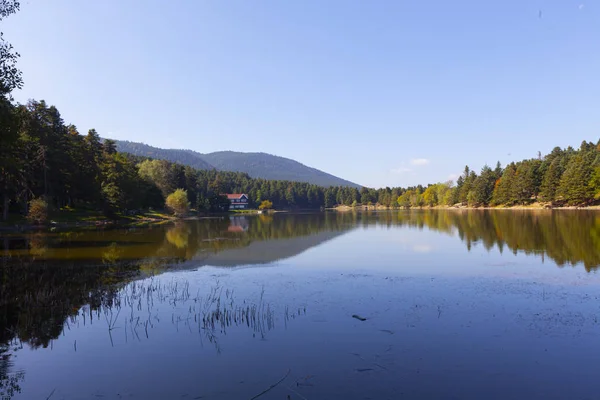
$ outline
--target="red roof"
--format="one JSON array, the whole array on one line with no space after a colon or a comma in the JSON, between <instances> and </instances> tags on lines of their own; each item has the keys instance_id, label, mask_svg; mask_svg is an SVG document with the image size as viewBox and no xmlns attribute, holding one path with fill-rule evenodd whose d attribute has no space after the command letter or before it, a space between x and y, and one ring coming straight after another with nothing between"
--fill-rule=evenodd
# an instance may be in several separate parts
<instances>
[{"instance_id":1,"label":"red roof","mask_svg":"<svg viewBox=\"0 0 600 400\"><path fill-rule=\"evenodd\" d=\"M249 197L245 194L227 194L227 198L231 200L234 199L239 199L243 196L246 196L246 198Z\"/></svg>"}]
</instances>

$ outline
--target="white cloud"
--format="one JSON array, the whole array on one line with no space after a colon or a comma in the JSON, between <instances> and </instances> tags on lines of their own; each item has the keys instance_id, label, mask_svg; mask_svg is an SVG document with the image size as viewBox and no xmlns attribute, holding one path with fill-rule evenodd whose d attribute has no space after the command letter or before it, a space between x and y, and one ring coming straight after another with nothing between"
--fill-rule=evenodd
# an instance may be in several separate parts
<instances>
[{"instance_id":1,"label":"white cloud","mask_svg":"<svg viewBox=\"0 0 600 400\"><path fill-rule=\"evenodd\" d=\"M452 180L453 181L457 180L460 175L461 174L451 174L448 176L448 180Z\"/></svg>"},{"instance_id":2,"label":"white cloud","mask_svg":"<svg viewBox=\"0 0 600 400\"><path fill-rule=\"evenodd\" d=\"M413 171L412 170L412 169L405 167L399 167L391 170L390 172L396 174L401 174L405 173Z\"/></svg>"},{"instance_id":3,"label":"white cloud","mask_svg":"<svg viewBox=\"0 0 600 400\"><path fill-rule=\"evenodd\" d=\"M431 162L428 159L422 158L411 159L411 164L415 166L422 166L427 165Z\"/></svg>"},{"instance_id":4,"label":"white cloud","mask_svg":"<svg viewBox=\"0 0 600 400\"><path fill-rule=\"evenodd\" d=\"M423 244L417 244L413 246L413 251L419 253L429 253L433 251L433 247L431 245Z\"/></svg>"}]
</instances>

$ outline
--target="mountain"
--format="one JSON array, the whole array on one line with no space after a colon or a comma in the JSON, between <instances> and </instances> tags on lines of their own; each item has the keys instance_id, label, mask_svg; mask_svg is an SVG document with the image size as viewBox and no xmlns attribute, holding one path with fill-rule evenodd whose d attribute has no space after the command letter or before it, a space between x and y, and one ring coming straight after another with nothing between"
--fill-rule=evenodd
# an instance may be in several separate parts
<instances>
[{"instance_id":1,"label":"mountain","mask_svg":"<svg viewBox=\"0 0 600 400\"><path fill-rule=\"evenodd\" d=\"M278 180L284 180L302 182L307 182L321 186L347 186L360 188L361 186L349 181L340 178L290 159L265 153L248 153L228 151L222 151L202 155L202 158L219 170L230 171L236 171L248 173L251 177Z\"/></svg>"},{"instance_id":2,"label":"mountain","mask_svg":"<svg viewBox=\"0 0 600 400\"><path fill-rule=\"evenodd\" d=\"M320 232L315 234L304 236L288 238L268 240L254 241L245 247L230 249L225 249L219 252L201 253L197 254L193 259L193 265L195 268L205 265L219 267L236 267L252 265L260 265L269 264L296 256L310 249L347 233L347 231L334 231L330 232Z\"/></svg>"},{"instance_id":3,"label":"mountain","mask_svg":"<svg viewBox=\"0 0 600 400\"><path fill-rule=\"evenodd\" d=\"M189 166L201 170L214 169L215 167L201 158L201 154L189 150L167 149L163 149L136 142L124 141L115 140L118 151L132 154L137 156L150 157L156 159L161 159Z\"/></svg>"},{"instance_id":4,"label":"mountain","mask_svg":"<svg viewBox=\"0 0 600 400\"><path fill-rule=\"evenodd\" d=\"M151 157L157 159L162 159L190 166L197 169L215 169L225 171L243 172L254 178L260 178L272 180L284 180L300 182L306 182L326 187L331 186L344 186L360 188L362 186L314 168L309 167L294 160L265 153L251 153L224 151L205 154L186 149L162 149L141 143L115 140L118 151L129 153L139 156Z\"/></svg>"}]
</instances>

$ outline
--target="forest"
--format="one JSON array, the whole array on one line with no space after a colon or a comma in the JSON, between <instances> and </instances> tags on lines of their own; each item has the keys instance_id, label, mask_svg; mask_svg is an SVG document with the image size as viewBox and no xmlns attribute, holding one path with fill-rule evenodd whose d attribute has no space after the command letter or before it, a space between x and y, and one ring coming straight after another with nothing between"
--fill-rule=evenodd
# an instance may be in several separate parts
<instances>
[{"instance_id":1,"label":"forest","mask_svg":"<svg viewBox=\"0 0 600 400\"><path fill-rule=\"evenodd\" d=\"M100 210L109 217L132 211L164 208L166 198L178 189L185 189L191 209L210 212L226 210L227 205L221 193L249 193L252 208L269 199L277 209L316 209L341 205L380 205L390 207L414 207L468 205L473 207L522 205L537 201L555 205L592 205L600 198L600 143L583 142L578 150L556 148L548 155L509 164L504 169L499 163L493 169L485 165L478 174L467 166L457 181L405 188L359 189L348 187L325 187L299 182L254 179L243 173L212 170L200 170L163 160L155 160L117 152L114 141L102 139L93 128L83 136L75 126L64 123L56 107L47 105L44 101L30 101L26 104L13 104L6 96L2 100L2 129L0 159L1 216L6 219L10 213L25 215L32 200L42 198L51 208L60 209L66 207Z\"/></svg>"},{"instance_id":2,"label":"forest","mask_svg":"<svg viewBox=\"0 0 600 400\"><path fill-rule=\"evenodd\" d=\"M256 207L264 200L269 200L275 208L298 209L316 209L341 205L379 205L389 207L411 207L467 205L472 207L522 205L539 201L555 206L570 205L590 205L600 201L600 140L596 143L583 141L578 149L556 147L547 155L511 163L504 168L498 163L493 169L485 165L478 174L467 166L456 182L447 182L404 188L398 187L377 189L340 186L325 187L307 183L277 180L253 179L247 173L197 169L163 160L151 159L118 152L114 141L102 139L93 128L83 135L77 127L64 122L57 108L42 101L31 100L24 104L15 103L11 93L23 85L22 75L17 66L18 54L0 35L0 207L2 219L7 220L10 214L26 216L32 206L60 210L66 207L101 211L108 217L150 209L164 209L168 197L176 192L188 197L183 207L209 212L224 211L229 207L222 193L248 193L251 207ZM19 5L16 1L0 2L0 20L15 12Z\"/></svg>"}]
</instances>

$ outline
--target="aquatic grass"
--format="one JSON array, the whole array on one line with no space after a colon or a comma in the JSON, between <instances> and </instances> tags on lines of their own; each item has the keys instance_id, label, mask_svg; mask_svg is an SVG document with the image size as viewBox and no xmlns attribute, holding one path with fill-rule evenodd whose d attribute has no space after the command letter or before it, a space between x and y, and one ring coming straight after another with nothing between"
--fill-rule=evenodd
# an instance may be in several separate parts
<instances>
[{"instance_id":1,"label":"aquatic grass","mask_svg":"<svg viewBox=\"0 0 600 400\"><path fill-rule=\"evenodd\" d=\"M306 307L301 307L291 310L289 306L284 307L282 318L276 317L276 308L265 300L265 289L262 287L257 301L253 302L248 300L238 301L234 295L234 290L222 286L218 280L202 295L199 288L194 298L191 294L189 281L185 280L160 281L152 277L146 280L131 282L115 293L112 298L105 298L100 307L92 311L90 307L82 307L80 311L70 319L71 323L91 323L96 315L96 320L104 318L111 346L116 346L112 331L123 328L126 343L132 338L139 341L144 337L149 340L156 323L161 323L161 315L165 316L164 304L173 309L170 320L178 333L182 327L190 332L196 331L220 352L219 336L226 335L229 329L245 327L251 331L253 336L265 339L268 332L276 328L277 321L283 320L286 327L289 321L306 313ZM69 319L64 326L70 330ZM122 326L116 325L119 320L124 321ZM123 312L125 317L120 319Z\"/></svg>"}]
</instances>

